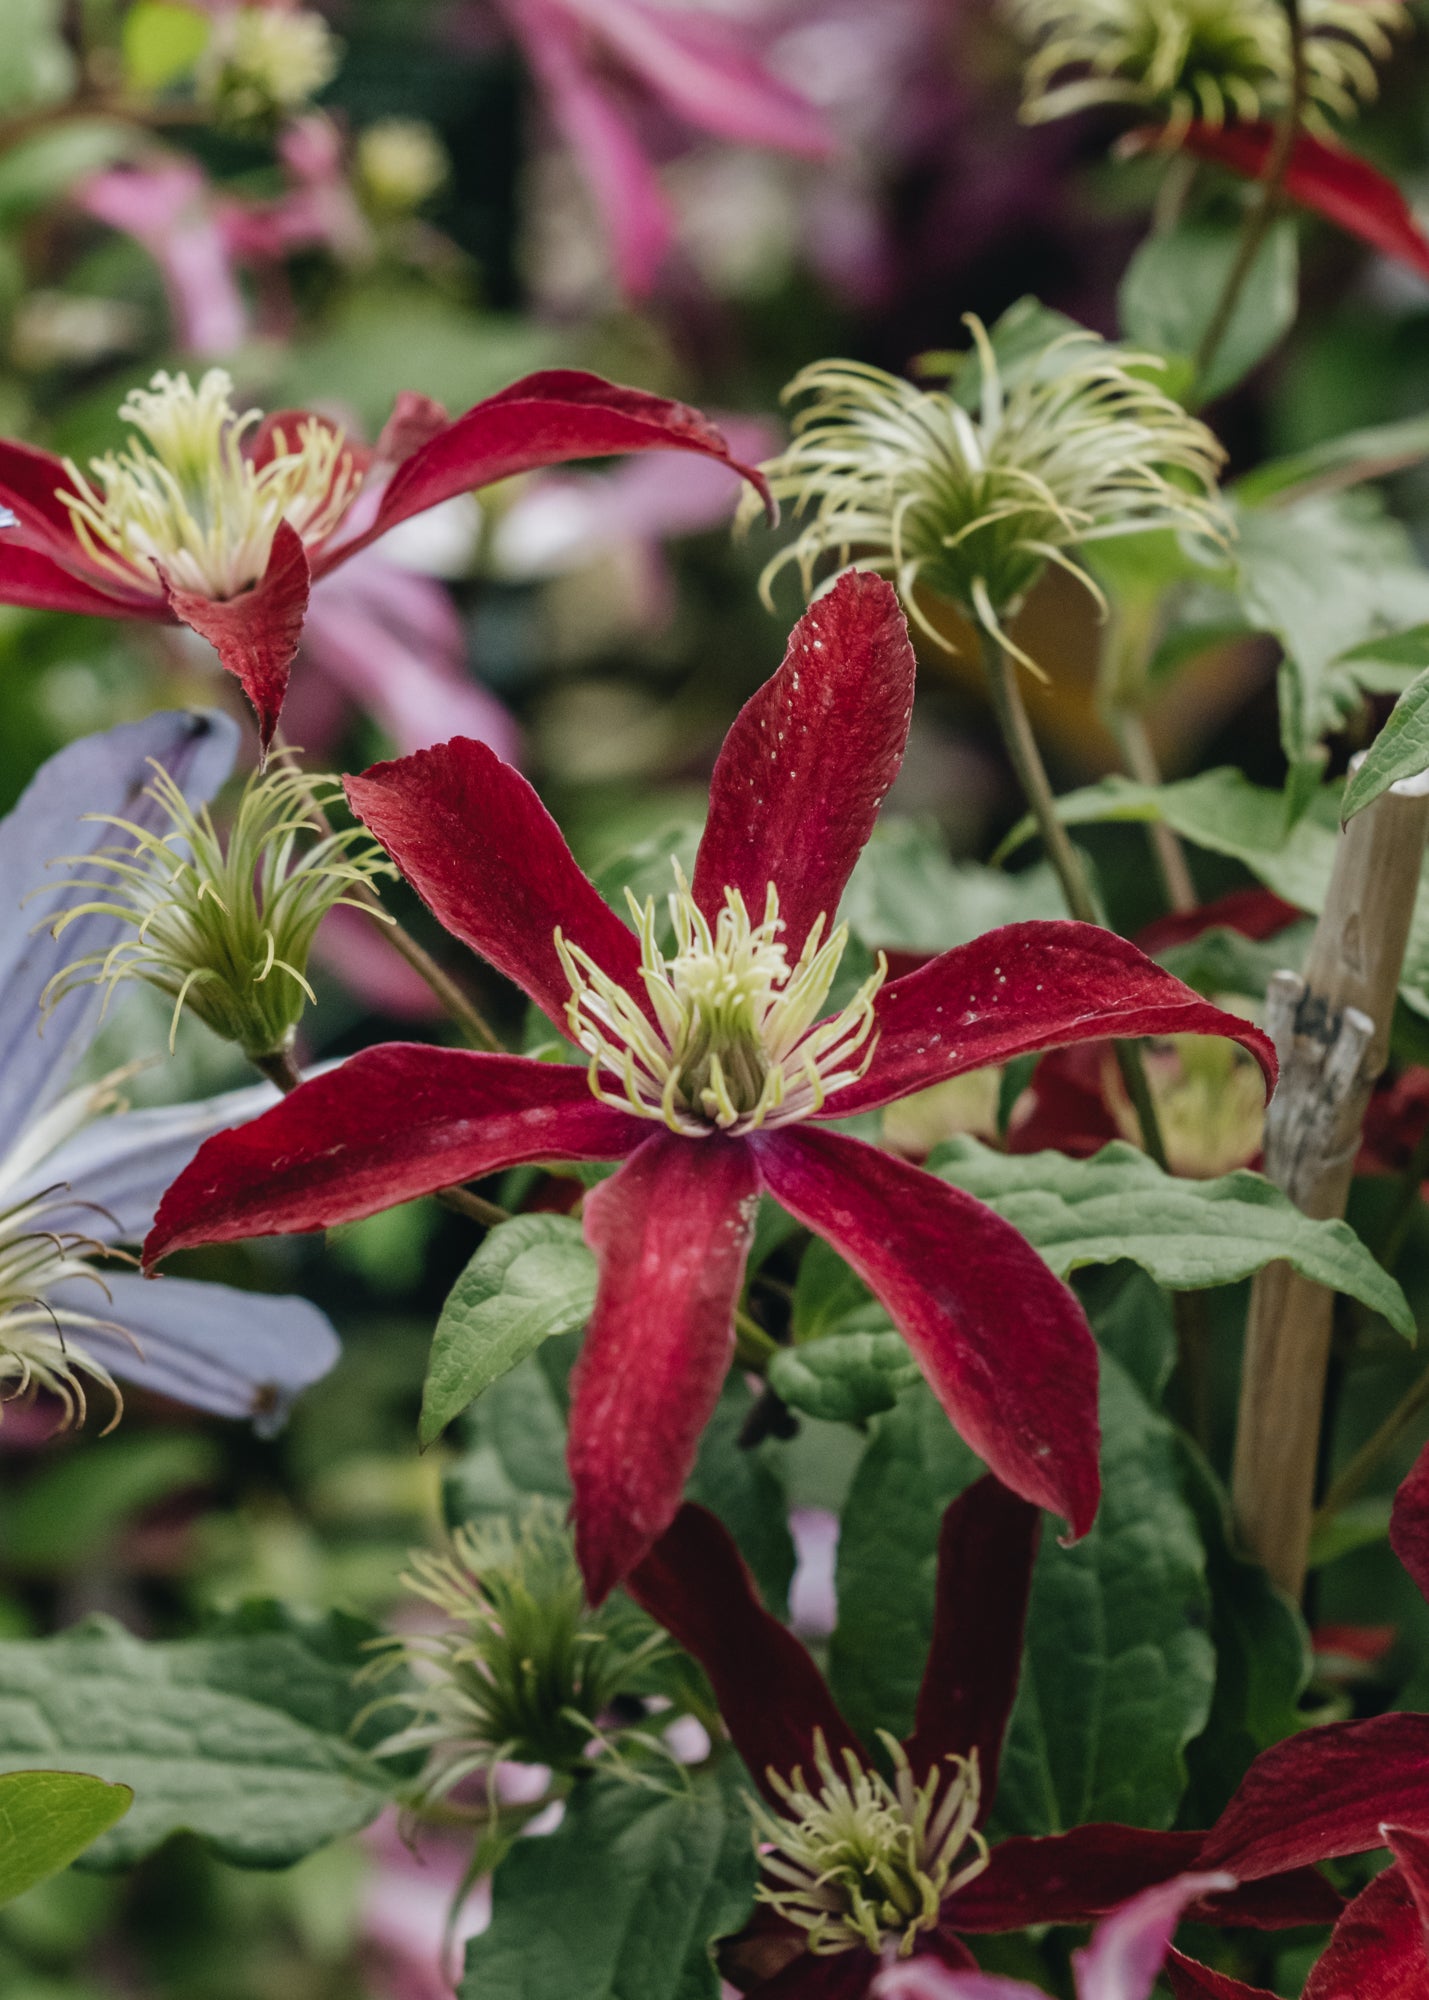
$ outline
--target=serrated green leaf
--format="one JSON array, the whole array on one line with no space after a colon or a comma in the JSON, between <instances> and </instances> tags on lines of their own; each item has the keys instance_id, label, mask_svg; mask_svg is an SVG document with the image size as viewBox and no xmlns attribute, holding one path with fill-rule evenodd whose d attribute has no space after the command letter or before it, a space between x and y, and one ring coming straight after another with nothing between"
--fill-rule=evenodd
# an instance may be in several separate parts
<instances>
[{"instance_id":1,"label":"serrated green leaf","mask_svg":"<svg viewBox=\"0 0 1429 2000\"><path fill-rule=\"evenodd\" d=\"M1347 1223L1308 1218L1264 1176L1243 1170L1212 1179L1181 1179L1166 1174L1141 1151L1116 1141L1084 1161L1055 1152L1021 1155L1000 1154L965 1136L941 1145L929 1158L928 1169L991 1206L1025 1236L1062 1278L1086 1265L1133 1261L1170 1290L1196 1289L1240 1281L1273 1260L1285 1260L1309 1280L1358 1299L1411 1340L1416 1332L1414 1316L1397 1282L1383 1270Z\"/></svg>"},{"instance_id":2,"label":"serrated green leaf","mask_svg":"<svg viewBox=\"0 0 1429 2000\"><path fill-rule=\"evenodd\" d=\"M836 1422L860 1422L894 1406L900 1392L918 1380L920 1372L901 1335L890 1327L882 1331L837 1331L811 1344L779 1349L769 1362L768 1381L786 1403L810 1416Z\"/></svg>"},{"instance_id":3,"label":"serrated green leaf","mask_svg":"<svg viewBox=\"0 0 1429 2000\"><path fill-rule=\"evenodd\" d=\"M1102 1819L1166 1828L1175 1818L1186 1780L1185 1746L1205 1727L1216 1679L1204 1554L1193 1515L1177 1489L1176 1435L1111 1357L1103 1356L1101 1392L1103 1498L1093 1529L1070 1550L1045 1537L1037 1560L1023 1671L1004 1754L993 1823L1001 1834L1046 1834Z\"/></svg>"},{"instance_id":4,"label":"serrated green leaf","mask_svg":"<svg viewBox=\"0 0 1429 2000\"><path fill-rule=\"evenodd\" d=\"M516 1217L487 1235L448 1296L435 1332L423 1396L418 1438L425 1449L458 1414L547 1339L583 1327L594 1305L597 1277L595 1258L584 1243L580 1223L572 1217L536 1214Z\"/></svg>"},{"instance_id":5,"label":"serrated green leaf","mask_svg":"<svg viewBox=\"0 0 1429 2000\"><path fill-rule=\"evenodd\" d=\"M1211 997L1235 994L1261 1001L1274 974L1284 968L1299 969L1314 927L1309 920L1288 926L1268 940L1255 940L1222 926L1213 926L1189 940L1156 953L1157 963L1197 991Z\"/></svg>"},{"instance_id":6,"label":"serrated green leaf","mask_svg":"<svg viewBox=\"0 0 1429 2000\"><path fill-rule=\"evenodd\" d=\"M80 1768L132 1788L136 1800L127 1818L90 1849L86 1859L101 1867L130 1865L179 1830L194 1833L225 1859L244 1866L281 1867L368 1823L387 1801L387 1780L348 1736L369 1694L351 1685L363 1657L358 1637L371 1631L359 1621L340 1618L304 1627L264 1613L210 1637L147 1645L107 1618L94 1618L53 1639L0 1642L0 1771Z\"/></svg>"},{"instance_id":7,"label":"serrated green leaf","mask_svg":"<svg viewBox=\"0 0 1429 2000\"><path fill-rule=\"evenodd\" d=\"M945 838L934 822L893 818L880 821L857 863L840 905L840 919L848 923L853 936L869 949L941 952L1009 922L1062 915L1064 907L1054 876L1044 864L1017 874L947 858Z\"/></svg>"},{"instance_id":8,"label":"serrated green leaf","mask_svg":"<svg viewBox=\"0 0 1429 2000\"><path fill-rule=\"evenodd\" d=\"M0 1777L0 1903L9 1901L69 1865L128 1812L134 1799L130 1787L76 1772L43 1770L11 1772Z\"/></svg>"},{"instance_id":9,"label":"serrated green leaf","mask_svg":"<svg viewBox=\"0 0 1429 2000\"><path fill-rule=\"evenodd\" d=\"M1407 687L1357 770L1351 775L1340 805L1346 822L1397 782L1421 774L1429 765L1429 671L1425 671ZM1424 629L1424 652L1429 659L1429 628Z\"/></svg>"},{"instance_id":10,"label":"serrated green leaf","mask_svg":"<svg viewBox=\"0 0 1429 2000\"><path fill-rule=\"evenodd\" d=\"M1292 767L1320 759L1323 736L1339 728L1360 704L1365 662L1348 657L1367 643L1429 619L1429 574L1420 563L1406 529L1387 515L1376 493L1317 494L1284 507L1239 512L1237 552L1240 597L1251 622L1279 639L1286 655L1279 677L1282 744Z\"/></svg>"},{"instance_id":11,"label":"serrated green leaf","mask_svg":"<svg viewBox=\"0 0 1429 2000\"><path fill-rule=\"evenodd\" d=\"M1128 341L1174 360L1195 357L1241 247L1241 229L1199 219L1184 219L1173 227L1147 236L1132 259L1119 290L1121 328ZM1223 395L1265 357L1294 323L1298 301L1298 249L1295 223L1286 220L1270 231L1245 279L1210 372L1198 386L1206 399Z\"/></svg>"},{"instance_id":12,"label":"serrated green leaf","mask_svg":"<svg viewBox=\"0 0 1429 2000\"><path fill-rule=\"evenodd\" d=\"M497 1382L468 1413L461 1426L462 1453L448 1468L443 1485L443 1510L451 1527L490 1513L507 1513L533 1494L565 1500L571 1491L565 1464L566 1406L563 1381L574 1355L574 1339L567 1335L544 1345Z\"/></svg>"},{"instance_id":13,"label":"serrated green leaf","mask_svg":"<svg viewBox=\"0 0 1429 2000\"><path fill-rule=\"evenodd\" d=\"M656 2000L715 2000L721 1987L710 1946L741 1925L752 1903L756 1872L755 1854L739 1768L727 1759L719 1771L703 1773L667 1795L601 1775L578 1785L554 1834L518 1841L494 1873L492 1923L469 1947L461 2000Z\"/></svg>"}]
</instances>

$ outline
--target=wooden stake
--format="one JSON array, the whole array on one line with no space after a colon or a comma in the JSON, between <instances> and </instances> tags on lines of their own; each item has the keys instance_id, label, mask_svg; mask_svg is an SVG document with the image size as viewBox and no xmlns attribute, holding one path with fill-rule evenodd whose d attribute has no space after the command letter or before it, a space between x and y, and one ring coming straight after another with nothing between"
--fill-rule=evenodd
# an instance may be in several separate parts
<instances>
[{"instance_id":1,"label":"wooden stake","mask_svg":"<svg viewBox=\"0 0 1429 2000\"><path fill-rule=\"evenodd\" d=\"M1386 1064L1393 1011L1429 828L1429 773L1391 788L1342 829L1327 897L1302 976L1287 972L1275 974L1267 998L1267 1025L1281 1062L1280 1083L1266 1117L1265 1171L1305 1213L1321 1219L1343 1216L1370 1091ZM1297 1598L1304 1585L1335 1295L1277 1262L1256 1275L1248 1319L1232 1482L1235 1510L1243 1538L1276 1582Z\"/></svg>"}]
</instances>

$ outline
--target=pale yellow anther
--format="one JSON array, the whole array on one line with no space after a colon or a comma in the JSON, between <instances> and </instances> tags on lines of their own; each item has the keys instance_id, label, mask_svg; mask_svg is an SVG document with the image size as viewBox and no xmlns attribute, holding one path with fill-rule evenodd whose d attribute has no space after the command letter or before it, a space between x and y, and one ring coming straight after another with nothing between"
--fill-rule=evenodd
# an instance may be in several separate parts
<instances>
[{"instance_id":1,"label":"pale yellow anther","mask_svg":"<svg viewBox=\"0 0 1429 2000\"><path fill-rule=\"evenodd\" d=\"M119 409L120 418L135 428L123 450L90 461L90 478L66 460L70 484L56 493L71 514L77 537L93 561L131 585L157 589L163 579L176 588L221 600L240 594L264 575L279 522L285 519L309 547L322 542L343 519L363 475L342 433L316 418L299 419L293 434L277 432L271 453L260 467L244 454L244 438L262 419L255 408L238 414L231 402L232 382L226 371L211 368L194 388L186 374L156 373L148 390L134 390Z\"/></svg>"},{"instance_id":2,"label":"pale yellow anther","mask_svg":"<svg viewBox=\"0 0 1429 2000\"><path fill-rule=\"evenodd\" d=\"M874 1001L888 971L884 958L843 1009L820 1020L847 944L847 927L840 927L823 943L824 917L818 917L792 967L784 943L776 888L768 885L762 922L752 922L740 892L731 888L713 926L697 906L677 865L677 890L668 898L675 948L667 955L659 944L654 898L641 905L627 893L641 948L641 980L651 1013L557 929L555 945L572 990L566 1013L573 1039L590 1055L590 1085L597 1098L691 1136L752 1131L809 1117L840 1089L862 1078L872 1061L877 1039Z\"/></svg>"}]
</instances>

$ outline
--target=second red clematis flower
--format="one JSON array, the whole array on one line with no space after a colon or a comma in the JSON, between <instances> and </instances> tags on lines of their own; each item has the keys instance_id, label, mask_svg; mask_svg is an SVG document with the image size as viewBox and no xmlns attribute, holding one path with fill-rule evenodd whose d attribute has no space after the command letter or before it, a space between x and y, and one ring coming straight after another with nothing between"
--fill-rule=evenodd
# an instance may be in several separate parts
<instances>
[{"instance_id":1,"label":"second red clematis flower","mask_svg":"<svg viewBox=\"0 0 1429 2000\"><path fill-rule=\"evenodd\" d=\"M993 932L889 983L882 965L838 1011L823 1017L847 937L831 920L905 750L915 663L894 590L871 574L849 573L799 621L783 664L738 716L719 757L693 880L671 897L672 944L649 903L626 925L593 889L529 783L482 745L461 738L348 780L349 800L441 922L513 980L589 1059L589 1072L519 1057L394 1044L362 1052L251 1125L210 1142L168 1193L145 1251L149 1262L185 1245L332 1226L524 1161L623 1160L585 1201L585 1231L602 1267L597 1299L576 1380L569 1443L580 1559L594 1601L629 1571L669 1523L733 1354L733 1317L761 1192L832 1244L886 1305L955 1426L1008 1487L1086 1531L1098 1504L1096 1349L1078 1302L1016 1231L972 1197L827 1125L953 1076L1047 1046L1109 1036L1216 1033L1244 1043L1272 1077L1275 1060L1264 1035L1208 1004L1113 933L1073 922L1024 923Z\"/></svg>"},{"instance_id":2,"label":"second red clematis flower","mask_svg":"<svg viewBox=\"0 0 1429 2000\"><path fill-rule=\"evenodd\" d=\"M374 448L365 448L320 414L237 412L228 374L213 368L198 383L162 373L127 398L119 415L133 427L126 448L91 462L90 474L33 446L0 440L0 513L15 516L0 529L0 603L187 625L209 641L249 695L265 750L276 727L313 583L399 523L457 494L540 467L592 457L660 449L690 450L735 465L721 433L690 407L576 370L551 370L525 377L452 420L430 399L404 391ZM764 491L759 473L735 466Z\"/></svg>"}]
</instances>

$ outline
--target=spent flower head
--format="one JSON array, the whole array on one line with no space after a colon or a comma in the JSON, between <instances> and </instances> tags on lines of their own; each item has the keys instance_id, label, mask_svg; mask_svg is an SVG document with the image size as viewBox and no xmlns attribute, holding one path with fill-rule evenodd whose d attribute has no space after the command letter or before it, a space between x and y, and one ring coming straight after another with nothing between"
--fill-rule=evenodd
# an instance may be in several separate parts
<instances>
[{"instance_id":1,"label":"spent flower head","mask_svg":"<svg viewBox=\"0 0 1429 2000\"><path fill-rule=\"evenodd\" d=\"M362 469L342 433L317 417L300 417L291 435L280 426L272 432L260 463L245 448L246 435L262 422L259 410L235 411L232 379L222 368L206 370L195 389L186 374L155 373L147 390L134 389L119 409L120 418L135 428L123 450L90 460L89 480L71 460L64 463L73 489L59 488L56 495L70 512L77 538L92 561L122 580L153 587L156 581L216 599L232 598L254 584L265 573L279 521L286 520L308 546L318 543L339 523L361 482Z\"/></svg>"},{"instance_id":2,"label":"spent flower head","mask_svg":"<svg viewBox=\"0 0 1429 2000\"><path fill-rule=\"evenodd\" d=\"M389 1757L426 1752L417 1798L424 1803L439 1801L472 1775L483 1772L490 1788L498 1763L515 1760L570 1774L589 1767L590 1758L631 1733L610 1712L618 1699L652 1692L650 1668L669 1651L667 1639L627 1599L615 1598L593 1610L587 1602L570 1532L556 1503L535 1500L515 1525L504 1519L456 1529L449 1554L416 1553L403 1585L442 1612L449 1623L441 1632L380 1639L363 1677L377 1681L404 1667L414 1682L375 1705L406 1707L411 1718L380 1745L376 1754Z\"/></svg>"},{"instance_id":3,"label":"spent flower head","mask_svg":"<svg viewBox=\"0 0 1429 2000\"><path fill-rule=\"evenodd\" d=\"M376 120L361 131L356 148L357 172L361 190L376 210L398 216L416 210L445 183L451 170L449 157L438 132L427 120L395 116Z\"/></svg>"},{"instance_id":4,"label":"spent flower head","mask_svg":"<svg viewBox=\"0 0 1429 2000\"><path fill-rule=\"evenodd\" d=\"M979 1875L988 1863L987 1843L976 1829L981 1797L977 1754L949 1758L917 1783L904 1748L887 1732L879 1733L893 1765L892 1782L845 1748L840 1770L820 1732L815 1735L815 1779L809 1784L800 1768L788 1780L771 1770L767 1776L782 1802L782 1812L751 1800L765 1879L758 1887L758 1897L808 1934L807 1949L821 1956L863 1947L877 1954L890 1947L906 1958L919 1934L938 1925L944 1900Z\"/></svg>"},{"instance_id":5,"label":"spent flower head","mask_svg":"<svg viewBox=\"0 0 1429 2000\"><path fill-rule=\"evenodd\" d=\"M47 1009L76 987L95 982L112 992L125 979L141 980L174 1000L171 1046L185 1005L212 1030L257 1061L287 1050L306 1003L315 998L305 973L313 938L330 908L357 900L351 892L394 870L363 826L331 831L320 818L325 805L343 797L338 779L308 777L287 754L247 780L227 837L220 836L207 806L195 810L160 765L146 791L169 823L162 834L113 815L92 815L128 837L126 843L67 859L84 870L66 884L82 894L51 926L56 937L84 914L101 913L127 920L126 930L111 948L79 959L56 974L45 991Z\"/></svg>"},{"instance_id":6,"label":"spent flower head","mask_svg":"<svg viewBox=\"0 0 1429 2000\"><path fill-rule=\"evenodd\" d=\"M103 1276L90 1259L110 1259L130 1265L135 1260L71 1225L77 1206L66 1184L59 1183L0 1210L0 1402L37 1390L50 1393L61 1405L60 1427L83 1424L88 1413L85 1378L105 1390L113 1402L108 1431L120 1422L123 1397L110 1371L84 1341L85 1333L97 1330L139 1346L110 1313L112 1298ZM108 1084L73 1094L88 1107L108 1093Z\"/></svg>"},{"instance_id":7,"label":"spent flower head","mask_svg":"<svg viewBox=\"0 0 1429 2000\"><path fill-rule=\"evenodd\" d=\"M224 124L240 129L265 128L304 106L332 80L340 63L341 48L324 18L315 11L278 4L241 6L218 13L198 74L199 94Z\"/></svg>"},{"instance_id":8,"label":"spent flower head","mask_svg":"<svg viewBox=\"0 0 1429 2000\"><path fill-rule=\"evenodd\" d=\"M910 616L940 645L950 644L919 607L922 590L951 601L1006 645L1004 624L1049 561L1064 567L1101 600L1099 586L1069 552L1093 541L1155 528L1177 528L1221 544L1231 532L1216 487L1224 452L1212 433L1146 376L1164 364L1079 328L1052 335L1035 351L1004 371L982 321L968 315L974 348L958 362L959 379L975 357L980 378L975 406L965 406L953 388L924 389L870 365L832 359L801 370L784 394L804 400L789 447L765 468L776 497L791 501L802 532L765 568L763 594L785 565L796 565L808 595L824 558L878 571L894 580Z\"/></svg>"},{"instance_id":9,"label":"spent flower head","mask_svg":"<svg viewBox=\"0 0 1429 2000\"><path fill-rule=\"evenodd\" d=\"M1278 116L1291 99L1293 64L1289 19L1282 0L1002 0L1004 14L1032 49L1025 72L1023 116L1030 122L1043 122L1098 104L1123 104L1166 121L1171 144L1196 120L1219 126L1230 119L1254 120ZM1377 91L1376 64L1391 54L1393 33L1408 29L1409 15L1403 0L1300 0L1308 112L1313 122L1350 119Z\"/></svg>"}]
</instances>

